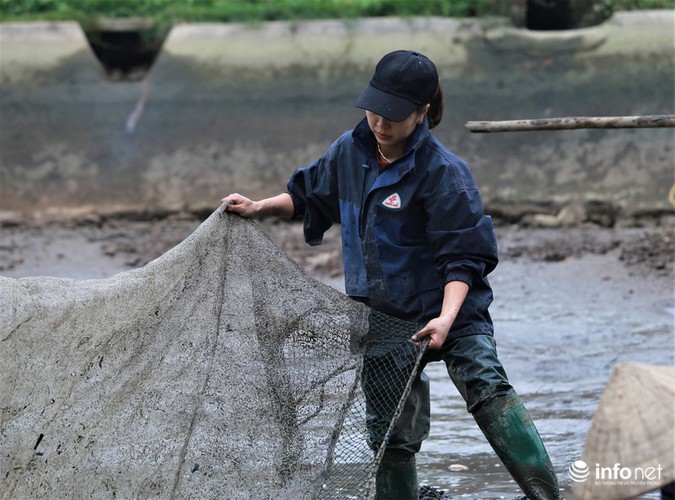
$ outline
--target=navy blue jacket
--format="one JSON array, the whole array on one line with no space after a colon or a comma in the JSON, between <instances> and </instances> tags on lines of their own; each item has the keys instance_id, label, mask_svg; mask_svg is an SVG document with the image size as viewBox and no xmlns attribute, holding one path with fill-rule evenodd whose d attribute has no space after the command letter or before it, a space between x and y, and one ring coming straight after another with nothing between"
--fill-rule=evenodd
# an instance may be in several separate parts
<instances>
[{"instance_id":1,"label":"navy blue jacket","mask_svg":"<svg viewBox=\"0 0 675 500\"><path fill-rule=\"evenodd\" d=\"M288 182L287 189L293 200L296 218L304 218L304 237L310 245L320 245L324 232L334 223L341 223L346 294L363 298L375 309L408 321L426 322L440 314L445 283L457 280L465 282L471 287L448 337L476 334L492 334L493 329L488 307L492 300L492 292L486 276L497 265L497 245L491 218L483 214L481 197L468 165L444 147L429 131L426 120L416 128L407 143L404 156L384 168L377 163L375 140L365 119L352 131L346 132L335 141L324 155L307 167L296 170Z\"/></svg>"}]
</instances>

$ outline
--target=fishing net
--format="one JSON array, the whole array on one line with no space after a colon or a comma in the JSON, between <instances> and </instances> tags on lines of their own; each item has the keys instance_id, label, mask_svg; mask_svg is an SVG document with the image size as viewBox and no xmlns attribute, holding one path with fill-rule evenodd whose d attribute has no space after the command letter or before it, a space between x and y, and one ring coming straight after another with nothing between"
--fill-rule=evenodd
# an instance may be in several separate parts
<instances>
[{"instance_id":1,"label":"fishing net","mask_svg":"<svg viewBox=\"0 0 675 500\"><path fill-rule=\"evenodd\" d=\"M428 344L428 339L419 345L412 343L409 337L422 326L400 320L372 310L368 318L368 332L358 353L360 363L358 379L359 387L351 399L351 405L345 416L334 444L335 451L329 454L324 473L326 478L317 497L328 499L363 499L374 493L374 477L387 444L404 409L407 397L419 372L422 356Z\"/></svg>"},{"instance_id":2,"label":"fishing net","mask_svg":"<svg viewBox=\"0 0 675 500\"><path fill-rule=\"evenodd\" d=\"M180 245L144 267L101 280L76 281L57 278L0 279L0 465L1 498L289 498L368 498L373 492L375 471L418 369L425 345L417 346L409 338L418 327L377 313L312 278L276 247L255 223L217 211Z\"/></svg>"}]
</instances>

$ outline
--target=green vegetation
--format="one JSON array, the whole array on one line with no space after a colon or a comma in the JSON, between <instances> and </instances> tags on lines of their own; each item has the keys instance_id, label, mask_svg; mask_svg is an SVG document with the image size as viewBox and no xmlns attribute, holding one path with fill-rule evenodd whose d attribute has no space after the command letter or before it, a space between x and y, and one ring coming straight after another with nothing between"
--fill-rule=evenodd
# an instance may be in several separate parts
<instances>
[{"instance_id":1,"label":"green vegetation","mask_svg":"<svg viewBox=\"0 0 675 500\"><path fill-rule=\"evenodd\" d=\"M148 16L164 22L183 21L202 22L257 22L271 20L346 18L381 16L394 16L433 15L457 17L504 15L508 13L508 0L0 0L0 20L82 20L98 16L113 17ZM598 6L609 11L642 9L675 8L675 0L596 0Z\"/></svg>"}]
</instances>

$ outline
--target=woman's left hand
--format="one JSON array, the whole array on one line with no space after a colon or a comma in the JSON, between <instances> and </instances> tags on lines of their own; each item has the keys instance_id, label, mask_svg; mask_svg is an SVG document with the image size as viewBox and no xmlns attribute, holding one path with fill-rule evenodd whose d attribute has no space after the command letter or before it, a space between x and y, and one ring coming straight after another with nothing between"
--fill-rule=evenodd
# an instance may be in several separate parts
<instances>
[{"instance_id":1,"label":"woman's left hand","mask_svg":"<svg viewBox=\"0 0 675 500\"><path fill-rule=\"evenodd\" d=\"M439 316L431 320L420 330L412 336L413 341L418 341L428 336L430 337L430 342L428 347L431 349L437 349L441 348L447 337L454 321L469 290L469 285L462 281L449 281L444 288L444 292L443 305Z\"/></svg>"},{"instance_id":2,"label":"woman's left hand","mask_svg":"<svg viewBox=\"0 0 675 500\"><path fill-rule=\"evenodd\" d=\"M419 341L428 336L430 337L430 342L428 347L431 349L440 349L447 337L452 323L452 321L444 317L439 317L431 320L420 330L413 335L412 339L415 341Z\"/></svg>"}]
</instances>

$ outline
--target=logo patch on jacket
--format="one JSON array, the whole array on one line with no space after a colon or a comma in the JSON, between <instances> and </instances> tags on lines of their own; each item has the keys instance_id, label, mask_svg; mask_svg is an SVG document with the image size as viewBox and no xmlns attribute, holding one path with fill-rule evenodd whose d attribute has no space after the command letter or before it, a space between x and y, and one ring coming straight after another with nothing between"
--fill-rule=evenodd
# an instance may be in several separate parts
<instances>
[{"instance_id":1,"label":"logo patch on jacket","mask_svg":"<svg viewBox=\"0 0 675 500\"><path fill-rule=\"evenodd\" d=\"M401 208L401 201L400 197L398 193L394 193L386 198L385 199L382 203L382 205L388 208L397 209Z\"/></svg>"}]
</instances>

